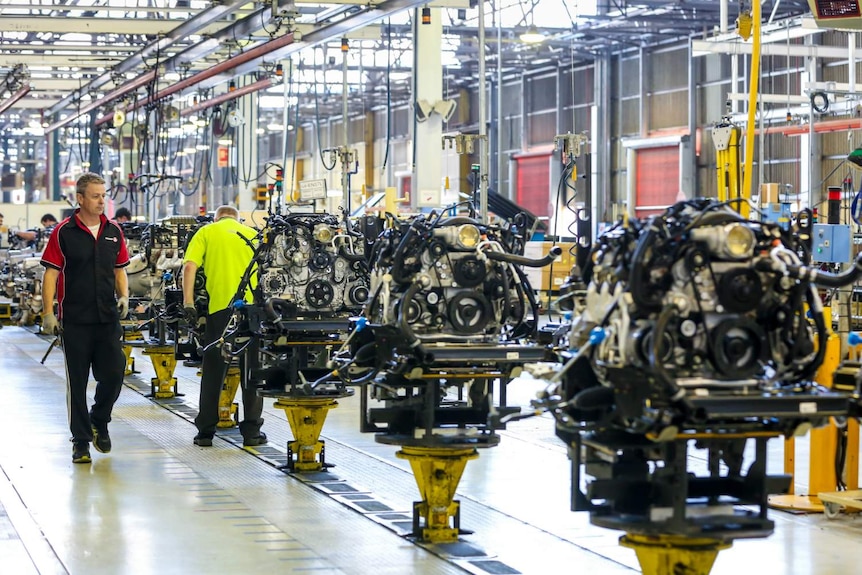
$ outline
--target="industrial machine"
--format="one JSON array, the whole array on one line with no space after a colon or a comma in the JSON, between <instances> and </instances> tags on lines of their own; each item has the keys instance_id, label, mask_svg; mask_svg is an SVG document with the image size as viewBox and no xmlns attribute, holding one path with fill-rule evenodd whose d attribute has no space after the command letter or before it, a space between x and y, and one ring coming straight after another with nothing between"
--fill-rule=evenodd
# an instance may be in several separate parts
<instances>
[{"instance_id":1,"label":"industrial machine","mask_svg":"<svg viewBox=\"0 0 862 575\"><path fill-rule=\"evenodd\" d=\"M247 329L251 335L241 347L246 359L250 383L257 385L261 396L274 398L276 407L284 409L295 438L287 446L289 471L318 471L325 467L325 447L319 436L328 410L337 406L337 399L353 395L353 391L333 375L328 363L333 351L342 346L350 325L349 318L359 313L367 299L369 290L368 266L365 256L366 236L348 220L342 220L331 214L298 213L286 215L270 214L264 230L246 279L258 278L253 305L242 305L237 309L244 319L236 325L240 333Z\"/></svg>"},{"instance_id":2,"label":"industrial machine","mask_svg":"<svg viewBox=\"0 0 862 575\"><path fill-rule=\"evenodd\" d=\"M535 403L554 414L557 435L571 446L573 510L589 511L592 524L626 531L621 544L635 548L646 573L671 573L659 567L682 563L690 573L708 573L717 552L738 538L769 536L774 525L767 515L767 495L787 490L791 477L766 474L766 443L769 438L799 434L831 417L856 414L855 396L826 389L814 381L827 349L828 328L817 288L849 285L862 274L862 258L842 274L830 274L808 266L807 253L793 229L744 219L725 203L701 198L675 204L660 215L618 223L597 239L581 279L587 290L574 306L573 319L556 332L559 363L533 365L533 372L549 380L547 391ZM705 452L705 466L687 457L692 448ZM590 478L583 490L581 470Z\"/></svg>"},{"instance_id":3,"label":"industrial machine","mask_svg":"<svg viewBox=\"0 0 862 575\"><path fill-rule=\"evenodd\" d=\"M362 386L363 431L374 432L378 442L402 446L397 455L411 463L423 500L414 506L413 533L419 540L434 543L455 541L459 533L459 503L452 498L467 461L478 456L477 448L490 447L500 442L494 430L504 416L518 409L506 406L506 384L519 373L522 363L543 357L543 350L525 340L535 333L539 306L520 265L540 267L549 264L559 253L558 248L545 258L534 260L518 255L526 232L525 228L486 225L470 217L423 214L406 221L392 220L370 249L371 275L370 294L363 316L356 320L346 348L334 356L335 371L346 384Z\"/></svg>"}]
</instances>

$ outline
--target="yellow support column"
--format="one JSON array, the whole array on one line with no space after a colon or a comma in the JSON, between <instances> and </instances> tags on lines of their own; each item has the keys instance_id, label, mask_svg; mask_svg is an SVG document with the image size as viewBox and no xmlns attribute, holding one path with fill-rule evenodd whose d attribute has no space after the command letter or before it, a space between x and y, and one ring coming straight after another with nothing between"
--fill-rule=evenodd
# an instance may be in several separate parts
<instances>
[{"instance_id":1,"label":"yellow support column","mask_svg":"<svg viewBox=\"0 0 862 575\"><path fill-rule=\"evenodd\" d=\"M131 356L133 348L131 344L125 342L139 341L143 341L143 335L138 329L131 329L128 331L124 330L123 337L124 343L122 347L124 355L126 360L124 376L129 376L135 373L135 359Z\"/></svg>"},{"instance_id":2,"label":"yellow support column","mask_svg":"<svg viewBox=\"0 0 862 575\"><path fill-rule=\"evenodd\" d=\"M769 504L772 508L809 512L824 512L824 506L817 494L823 492L833 492L838 487L833 461L837 447L837 428L831 420L826 427L812 429L810 433L808 494L796 495L793 481L787 495L774 495L769 497ZM823 312L829 334L827 339L824 360L815 375L815 381L825 387L831 388L833 384L833 376L840 362L840 337L831 330L832 316L830 307L825 307ZM785 441L784 472L795 476L795 442L792 438Z\"/></svg>"},{"instance_id":3,"label":"yellow support column","mask_svg":"<svg viewBox=\"0 0 862 575\"><path fill-rule=\"evenodd\" d=\"M620 538L620 545L633 549L636 553L643 575L677 575L683 573L687 575L708 575L713 565L719 551L730 548L732 543L705 538L689 538L672 535L663 535L651 536L635 534L626 534Z\"/></svg>"},{"instance_id":4,"label":"yellow support column","mask_svg":"<svg viewBox=\"0 0 862 575\"><path fill-rule=\"evenodd\" d=\"M318 440L329 410L338 407L338 402L332 397L280 397L275 401L274 406L285 411L294 439L287 444L287 467L289 471L309 472L321 470L325 463L325 442Z\"/></svg>"},{"instance_id":5,"label":"yellow support column","mask_svg":"<svg viewBox=\"0 0 862 575\"><path fill-rule=\"evenodd\" d=\"M143 355L149 355L157 377L151 378L151 396L157 398L171 398L177 395L177 379L173 376L175 369L177 363L173 346L153 346L143 348Z\"/></svg>"},{"instance_id":6,"label":"yellow support column","mask_svg":"<svg viewBox=\"0 0 862 575\"><path fill-rule=\"evenodd\" d=\"M238 403L233 402L240 384L240 371L238 367L234 366L230 366L227 371L225 379L220 394L218 411L219 415L218 428L232 428L238 425L237 416Z\"/></svg>"},{"instance_id":7,"label":"yellow support column","mask_svg":"<svg viewBox=\"0 0 862 575\"><path fill-rule=\"evenodd\" d=\"M478 457L478 451L472 447L415 447L403 446L396 456L409 461L423 501L414 503L414 535L422 541L432 543L440 543L457 541L459 533L459 502L454 501L454 496L467 462ZM419 517L424 518L424 525L420 526ZM449 519L454 517L454 523Z\"/></svg>"}]
</instances>

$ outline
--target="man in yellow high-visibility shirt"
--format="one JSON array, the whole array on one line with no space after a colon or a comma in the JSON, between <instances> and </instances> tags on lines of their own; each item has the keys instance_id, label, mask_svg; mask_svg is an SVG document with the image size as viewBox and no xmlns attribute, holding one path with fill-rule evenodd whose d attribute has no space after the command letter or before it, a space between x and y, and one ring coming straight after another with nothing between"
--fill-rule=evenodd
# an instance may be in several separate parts
<instances>
[{"instance_id":1,"label":"man in yellow high-visibility shirt","mask_svg":"<svg viewBox=\"0 0 862 575\"><path fill-rule=\"evenodd\" d=\"M219 347L210 344L221 337L231 317L231 306L239 288L240 282L255 254L249 242L257 236L255 230L240 223L238 211L232 206L223 205L217 209L213 223L200 228L193 236L185 252L183 272L183 289L184 315L191 325L197 324L197 315L194 303L194 278L198 268L203 268L206 276L206 288L209 300L204 341L205 351L203 356L199 408L195 421L198 431L193 443L200 446L211 446L219 419L218 403L228 366ZM261 416L263 404L254 387L249 388L246 381L242 381L243 420L238 424L244 440L244 446L257 446L267 443L266 435L260 431L263 420ZM247 288L244 300L251 302L251 291ZM246 370L242 364L239 371L244 374Z\"/></svg>"}]
</instances>

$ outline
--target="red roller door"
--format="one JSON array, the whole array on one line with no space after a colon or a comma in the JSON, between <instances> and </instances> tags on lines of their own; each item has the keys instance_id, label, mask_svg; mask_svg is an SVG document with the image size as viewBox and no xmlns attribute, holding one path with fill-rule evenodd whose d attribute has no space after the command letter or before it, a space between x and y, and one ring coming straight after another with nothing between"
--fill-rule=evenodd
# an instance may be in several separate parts
<instances>
[{"instance_id":1,"label":"red roller door","mask_svg":"<svg viewBox=\"0 0 862 575\"><path fill-rule=\"evenodd\" d=\"M550 162L551 152L545 154L527 155L514 157L517 163L517 196L516 203L536 215L542 217L549 217L550 189Z\"/></svg>"},{"instance_id":2,"label":"red roller door","mask_svg":"<svg viewBox=\"0 0 862 575\"><path fill-rule=\"evenodd\" d=\"M661 212L666 207L676 202L679 192L679 174L680 152L679 145L643 148L636 150L636 191L635 195L636 203L635 209L637 217L642 217Z\"/></svg>"}]
</instances>

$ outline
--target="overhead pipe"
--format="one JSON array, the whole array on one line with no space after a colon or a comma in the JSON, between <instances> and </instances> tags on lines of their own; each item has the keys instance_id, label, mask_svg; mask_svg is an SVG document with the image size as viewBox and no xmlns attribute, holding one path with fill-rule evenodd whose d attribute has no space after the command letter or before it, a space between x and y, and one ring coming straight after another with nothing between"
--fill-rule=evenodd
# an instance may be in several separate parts
<instances>
[{"instance_id":1,"label":"overhead pipe","mask_svg":"<svg viewBox=\"0 0 862 575\"><path fill-rule=\"evenodd\" d=\"M198 112L232 100L257 91L271 87L273 84L271 78L267 78L212 98L181 110L180 116L188 116Z\"/></svg>"},{"instance_id":2,"label":"overhead pipe","mask_svg":"<svg viewBox=\"0 0 862 575\"><path fill-rule=\"evenodd\" d=\"M76 109L75 114L71 114L66 118L58 121L45 128L45 133L50 133L69 124L78 118L87 114L93 110L118 99L124 95L150 83L154 81L156 77L156 71L152 70L123 85L109 93L85 106L79 109Z\"/></svg>"},{"instance_id":3,"label":"overhead pipe","mask_svg":"<svg viewBox=\"0 0 862 575\"><path fill-rule=\"evenodd\" d=\"M248 0L227 0L222 3L213 3L211 6L175 28L169 33L150 44L112 68L64 98L50 108L48 113L52 115L64 109L83 94L94 91L105 84L117 74L123 74L145 64L145 60L160 52L175 42L198 32L214 22L233 12L246 4Z\"/></svg>"},{"instance_id":4,"label":"overhead pipe","mask_svg":"<svg viewBox=\"0 0 862 575\"><path fill-rule=\"evenodd\" d=\"M228 71L240 65L268 54L274 50L281 48L294 42L294 37L291 33L259 45L189 77L173 84L142 101L137 101L125 111L132 111L165 98L190 87L194 86L207 79ZM101 125L112 119L109 114L96 120L95 125Z\"/></svg>"},{"instance_id":5,"label":"overhead pipe","mask_svg":"<svg viewBox=\"0 0 862 575\"><path fill-rule=\"evenodd\" d=\"M771 126L755 132L758 134L782 134L786 136L796 136L808 134L812 131L816 133L824 133L862 129L862 118L846 118L841 119L822 121L813 123L813 125L795 125Z\"/></svg>"},{"instance_id":6,"label":"overhead pipe","mask_svg":"<svg viewBox=\"0 0 862 575\"><path fill-rule=\"evenodd\" d=\"M20 100L28 94L31 88L29 83L25 83L19 90L14 93L6 100L0 103L0 115L6 111L11 108Z\"/></svg>"}]
</instances>

